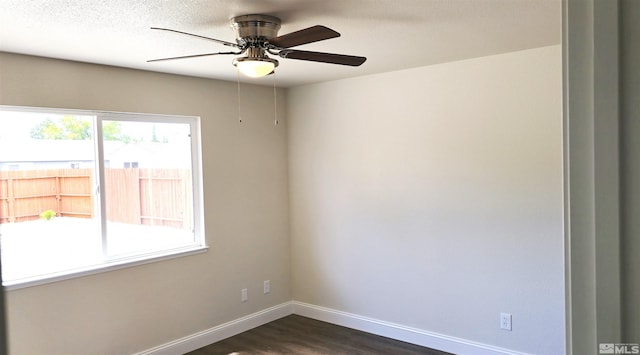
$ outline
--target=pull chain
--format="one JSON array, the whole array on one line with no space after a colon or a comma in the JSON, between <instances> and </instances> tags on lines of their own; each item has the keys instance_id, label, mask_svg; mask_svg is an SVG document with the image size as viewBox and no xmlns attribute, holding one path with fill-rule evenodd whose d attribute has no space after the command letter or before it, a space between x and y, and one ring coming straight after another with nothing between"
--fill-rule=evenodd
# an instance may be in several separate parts
<instances>
[{"instance_id":1,"label":"pull chain","mask_svg":"<svg viewBox=\"0 0 640 355\"><path fill-rule=\"evenodd\" d=\"M276 79L276 73L274 70L273 75L273 83L274 103L274 125L276 125L276 127L279 123L277 113L277 98Z\"/></svg>"},{"instance_id":2,"label":"pull chain","mask_svg":"<svg viewBox=\"0 0 640 355\"><path fill-rule=\"evenodd\" d=\"M237 71L237 101L238 105L237 110L239 123L242 123L241 110L241 104L240 85L240 73L238 68Z\"/></svg>"}]
</instances>

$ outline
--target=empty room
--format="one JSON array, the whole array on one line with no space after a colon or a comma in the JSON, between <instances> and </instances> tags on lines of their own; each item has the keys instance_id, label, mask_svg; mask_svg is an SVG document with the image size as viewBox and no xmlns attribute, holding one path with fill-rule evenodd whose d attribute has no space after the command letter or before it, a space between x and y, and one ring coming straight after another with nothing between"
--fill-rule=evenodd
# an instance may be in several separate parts
<instances>
[{"instance_id":1,"label":"empty room","mask_svg":"<svg viewBox=\"0 0 640 355\"><path fill-rule=\"evenodd\" d=\"M620 0L529 0L161 1L0 0L0 239L3 283L0 352L15 355L58 354L184 354L288 317L303 317L450 354L563 354L638 353L640 340L640 264L639 185L639 84L640 2Z\"/></svg>"}]
</instances>

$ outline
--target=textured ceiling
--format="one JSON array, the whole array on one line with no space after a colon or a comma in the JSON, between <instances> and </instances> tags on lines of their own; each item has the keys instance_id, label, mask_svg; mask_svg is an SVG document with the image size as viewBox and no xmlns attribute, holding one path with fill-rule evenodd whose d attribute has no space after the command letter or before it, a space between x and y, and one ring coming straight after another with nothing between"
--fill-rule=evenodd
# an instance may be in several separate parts
<instances>
[{"instance_id":1,"label":"textured ceiling","mask_svg":"<svg viewBox=\"0 0 640 355\"><path fill-rule=\"evenodd\" d=\"M0 51L19 53L226 80L236 80L236 71L231 62L234 56L220 56L153 63L145 63L150 59L229 50L214 42L168 32L149 30L150 26L170 28L233 42L236 38L229 24L229 17L257 13L275 16L282 19L281 35L321 23L341 33L341 37L298 47L295 49L310 50L365 56L369 59L360 67L349 67L281 58L276 77L278 85L284 87L402 69L532 48L561 43L561 0L39 0L0 0ZM272 85L272 77L241 80L257 84Z\"/></svg>"}]
</instances>

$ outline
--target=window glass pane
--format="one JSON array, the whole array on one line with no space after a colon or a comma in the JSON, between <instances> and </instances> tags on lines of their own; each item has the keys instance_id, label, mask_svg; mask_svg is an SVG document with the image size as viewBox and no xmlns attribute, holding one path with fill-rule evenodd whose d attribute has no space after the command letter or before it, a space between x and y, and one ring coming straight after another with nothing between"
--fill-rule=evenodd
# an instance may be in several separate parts
<instances>
[{"instance_id":1,"label":"window glass pane","mask_svg":"<svg viewBox=\"0 0 640 355\"><path fill-rule=\"evenodd\" d=\"M136 264L152 258L195 252L204 249L200 205L199 176L194 176L193 162L199 160L191 133L197 138L197 118L163 116L155 119L145 115L72 111L0 107L0 242L4 286L28 285L98 270L114 265ZM99 140L94 139L95 131L102 132Z\"/></svg>"},{"instance_id":2,"label":"window glass pane","mask_svg":"<svg viewBox=\"0 0 640 355\"><path fill-rule=\"evenodd\" d=\"M190 245L194 243L194 223L190 126L186 123L174 123L109 120L102 120L105 176L103 197L106 203L107 231L107 255L114 257Z\"/></svg>"},{"instance_id":3,"label":"window glass pane","mask_svg":"<svg viewBox=\"0 0 640 355\"><path fill-rule=\"evenodd\" d=\"M101 239L94 206L95 199L93 117L85 116L0 110L0 236L2 255L3 280L13 280L58 272L95 264L101 260Z\"/></svg>"}]
</instances>

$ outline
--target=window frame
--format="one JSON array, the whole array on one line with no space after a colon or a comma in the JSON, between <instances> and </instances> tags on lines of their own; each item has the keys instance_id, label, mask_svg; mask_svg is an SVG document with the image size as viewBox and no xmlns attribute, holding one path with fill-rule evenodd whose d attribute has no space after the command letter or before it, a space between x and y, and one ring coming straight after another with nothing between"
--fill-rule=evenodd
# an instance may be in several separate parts
<instances>
[{"instance_id":1,"label":"window frame","mask_svg":"<svg viewBox=\"0 0 640 355\"><path fill-rule=\"evenodd\" d=\"M95 200L94 205L95 216L99 218L100 232L102 243L102 260L96 260L96 263L83 267L8 281L3 281L3 285L6 290L18 289L116 270L179 257L203 253L208 251L205 235L204 224L204 202L202 168L202 158L200 117L196 116L137 113L94 110L82 110L0 105L0 111L25 112L90 116L93 118L94 149L95 165L93 169L96 179L94 187ZM193 199L193 226L194 242L190 245L121 256L107 256L107 229L106 200L101 193L105 180L104 148L102 134L102 121L173 123L188 124L190 128L191 180Z\"/></svg>"}]
</instances>

